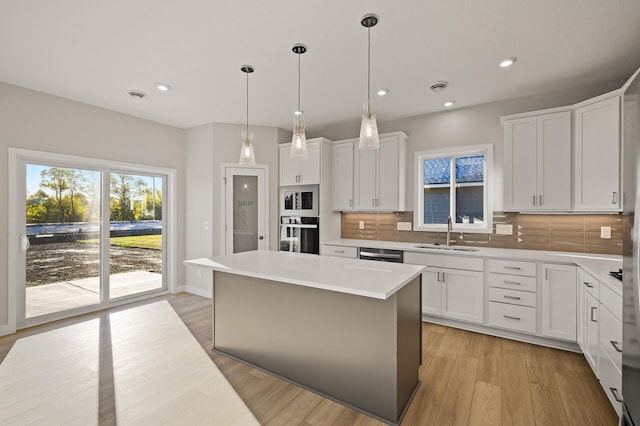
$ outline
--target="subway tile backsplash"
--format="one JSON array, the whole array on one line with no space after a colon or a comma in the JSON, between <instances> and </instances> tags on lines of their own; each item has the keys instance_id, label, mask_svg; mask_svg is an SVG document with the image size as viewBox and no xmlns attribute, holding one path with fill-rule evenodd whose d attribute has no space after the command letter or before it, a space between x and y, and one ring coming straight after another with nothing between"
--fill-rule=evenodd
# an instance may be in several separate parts
<instances>
[{"instance_id":1,"label":"subway tile backsplash","mask_svg":"<svg viewBox=\"0 0 640 426\"><path fill-rule=\"evenodd\" d=\"M452 233L451 238L455 241L454 245L477 246L499 248L546 250L587 253L614 254L622 255L623 225L623 214L560 215L528 214L494 212L493 221L494 230L493 234ZM378 240L423 243L446 243L446 232L432 232L400 231L396 230L396 222L413 222L413 212L400 212L396 213L342 213L341 237L347 239ZM496 224L511 224L513 228L513 235L495 235ZM600 239L600 230L602 226L611 226L611 239ZM359 222L364 220L364 229L359 229Z\"/></svg>"}]
</instances>

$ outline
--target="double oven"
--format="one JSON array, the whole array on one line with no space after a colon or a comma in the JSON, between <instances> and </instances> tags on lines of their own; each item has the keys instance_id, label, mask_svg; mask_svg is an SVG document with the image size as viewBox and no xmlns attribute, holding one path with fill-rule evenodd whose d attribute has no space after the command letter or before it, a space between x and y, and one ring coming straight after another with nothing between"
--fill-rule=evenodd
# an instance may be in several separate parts
<instances>
[{"instance_id":1,"label":"double oven","mask_svg":"<svg viewBox=\"0 0 640 426\"><path fill-rule=\"evenodd\" d=\"M284 251L304 253L319 254L319 185L303 185L301 186L293 186L281 187L280 194L280 251Z\"/></svg>"}]
</instances>

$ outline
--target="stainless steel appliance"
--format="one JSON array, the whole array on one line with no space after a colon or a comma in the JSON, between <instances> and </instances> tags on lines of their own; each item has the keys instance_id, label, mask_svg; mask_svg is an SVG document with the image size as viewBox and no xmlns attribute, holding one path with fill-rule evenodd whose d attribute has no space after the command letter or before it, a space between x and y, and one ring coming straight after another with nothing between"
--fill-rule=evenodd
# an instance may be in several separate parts
<instances>
[{"instance_id":1,"label":"stainless steel appliance","mask_svg":"<svg viewBox=\"0 0 640 426\"><path fill-rule=\"evenodd\" d=\"M280 206L280 216L319 217L319 185L303 185L301 186L291 186L281 187Z\"/></svg>"},{"instance_id":2,"label":"stainless steel appliance","mask_svg":"<svg viewBox=\"0 0 640 426\"><path fill-rule=\"evenodd\" d=\"M282 216L280 222L280 251L285 251L315 254L319 254L319 217L286 216Z\"/></svg>"},{"instance_id":3,"label":"stainless steel appliance","mask_svg":"<svg viewBox=\"0 0 640 426\"><path fill-rule=\"evenodd\" d=\"M640 77L636 74L635 79L626 89L623 99L623 170L624 174L623 185L624 193L623 206L624 212L623 223L625 227L623 247L623 338L622 377L623 417L621 421L622 425L640 425L640 278L639 274L640 270L639 262L640 258L639 244L640 234L640 177ZM635 215L636 210L639 214Z\"/></svg>"},{"instance_id":4,"label":"stainless steel appliance","mask_svg":"<svg viewBox=\"0 0 640 426\"><path fill-rule=\"evenodd\" d=\"M399 250L386 249L368 248L360 248L359 258L365 260L371 260L378 261L399 263L403 263L403 251Z\"/></svg>"}]
</instances>

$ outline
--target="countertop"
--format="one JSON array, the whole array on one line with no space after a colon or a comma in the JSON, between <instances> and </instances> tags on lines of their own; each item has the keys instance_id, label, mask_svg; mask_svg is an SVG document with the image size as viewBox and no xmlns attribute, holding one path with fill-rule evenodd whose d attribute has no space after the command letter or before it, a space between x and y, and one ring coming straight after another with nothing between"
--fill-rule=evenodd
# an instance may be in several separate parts
<instances>
[{"instance_id":1,"label":"countertop","mask_svg":"<svg viewBox=\"0 0 640 426\"><path fill-rule=\"evenodd\" d=\"M251 251L216 257L187 260L183 264L210 269L217 271L320 289L386 300L423 271L424 266L394 263L387 263L346 258L273 251Z\"/></svg>"},{"instance_id":2,"label":"countertop","mask_svg":"<svg viewBox=\"0 0 640 426\"><path fill-rule=\"evenodd\" d=\"M618 294L622 296L622 282L610 276L608 271L615 271L622 267L622 256L580 253L534 250L489 248L485 247L453 246L464 250L452 250L432 248L420 248L416 246L429 244L370 240L346 239L321 242L321 244L356 247L391 249L406 251L457 256L466 257L476 257L513 260L527 260L547 263L568 264L577 265L595 277Z\"/></svg>"}]
</instances>

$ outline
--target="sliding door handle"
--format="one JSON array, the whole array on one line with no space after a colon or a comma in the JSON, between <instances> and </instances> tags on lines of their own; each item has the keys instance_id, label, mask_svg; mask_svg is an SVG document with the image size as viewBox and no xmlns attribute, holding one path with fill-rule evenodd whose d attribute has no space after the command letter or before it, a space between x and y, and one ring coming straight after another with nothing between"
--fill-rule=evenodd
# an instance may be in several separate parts
<instances>
[{"instance_id":1,"label":"sliding door handle","mask_svg":"<svg viewBox=\"0 0 640 426\"><path fill-rule=\"evenodd\" d=\"M30 241L28 237L24 234L21 234L20 237L20 247L21 251L26 252L30 247Z\"/></svg>"}]
</instances>

